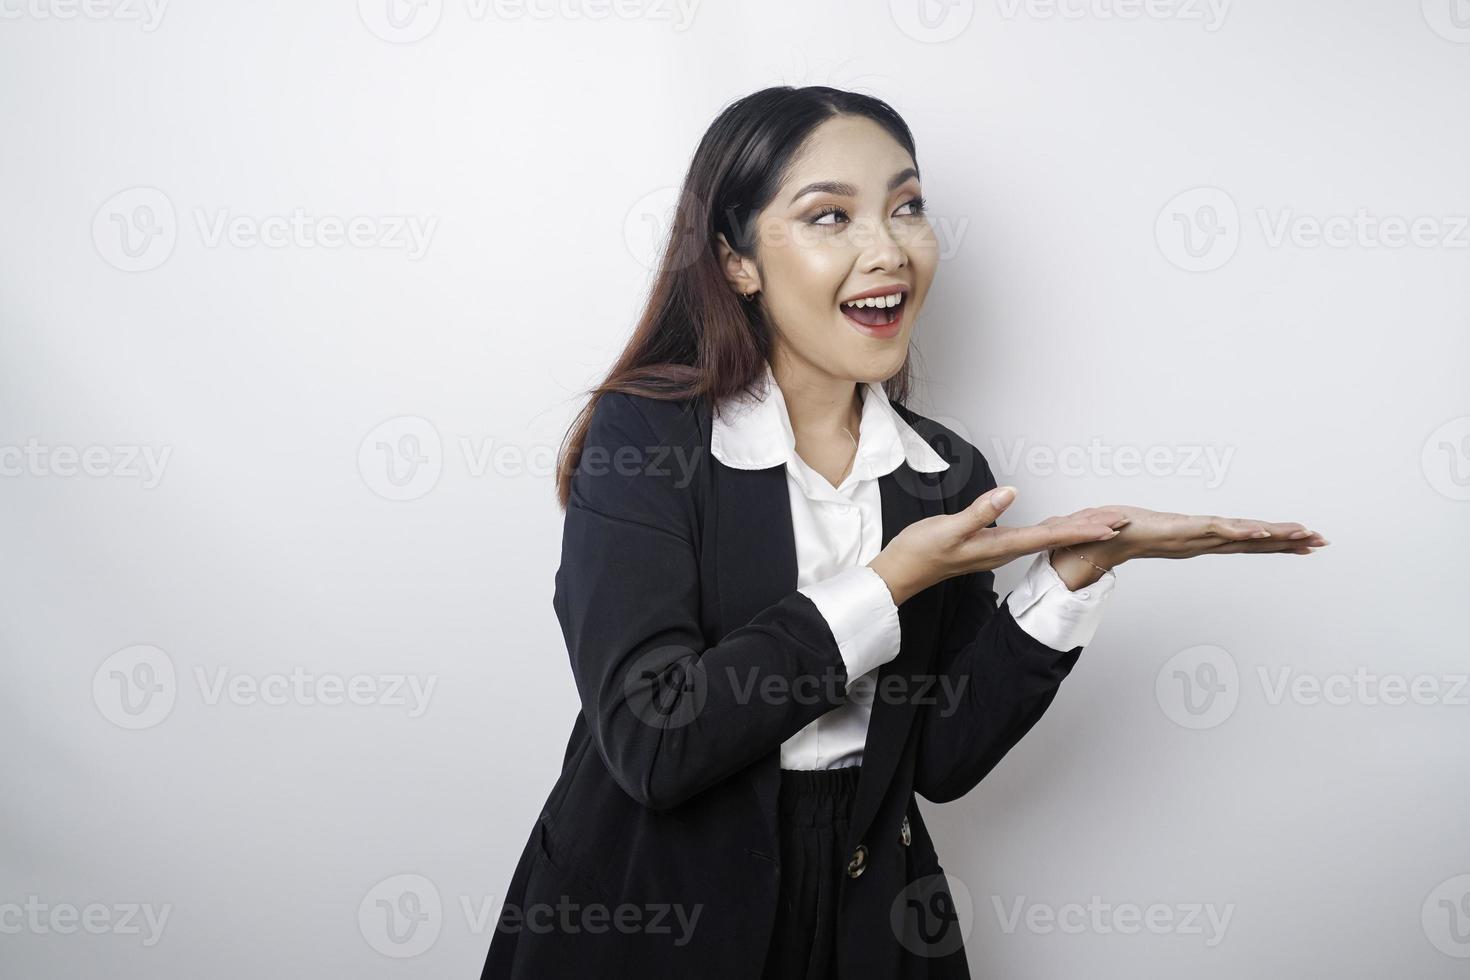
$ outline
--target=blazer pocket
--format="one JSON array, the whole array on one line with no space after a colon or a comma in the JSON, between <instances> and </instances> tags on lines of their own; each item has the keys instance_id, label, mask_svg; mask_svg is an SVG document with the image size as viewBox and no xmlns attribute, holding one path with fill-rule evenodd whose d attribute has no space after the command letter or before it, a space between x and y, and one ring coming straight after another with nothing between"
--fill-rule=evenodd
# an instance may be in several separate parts
<instances>
[{"instance_id":1,"label":"blazer pocket","mask_svg":"<svg viewBox=\"0 0 1470 980\"><path fill-rule=\"evenodd\" d=\"M543 813L538 819L537 837L539 854L543 861L556 872L559 878L574 883L600 901L612 904L611 891L594 875L586 869L586 865L571 850L549 816Z\"/></svg>"}]
</instances>

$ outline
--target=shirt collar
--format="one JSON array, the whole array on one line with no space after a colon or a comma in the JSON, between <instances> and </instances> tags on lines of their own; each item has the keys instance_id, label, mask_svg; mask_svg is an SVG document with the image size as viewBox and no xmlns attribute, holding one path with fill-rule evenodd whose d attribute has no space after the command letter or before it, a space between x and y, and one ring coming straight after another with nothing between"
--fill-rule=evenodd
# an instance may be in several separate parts
<instances>
[{"instance_id":1,"label":"shirt collar","mask_svg":"<svg viewBox=\"0 0 1470 980\"><path fill-rule=\"evenodd\" d=\"M762 469L788 463L788 472L798 473L800 468L790 465L799 458L794 450L795 438L784 397L767 361L762 375L745 391L721 400L712 423L711 453L724 464L739 469ZM865 382L857 451L847 482L885 476L904 462L918 472L941 472L950 465L892 407L881 383Z\"/></svg>"}]
</instances>

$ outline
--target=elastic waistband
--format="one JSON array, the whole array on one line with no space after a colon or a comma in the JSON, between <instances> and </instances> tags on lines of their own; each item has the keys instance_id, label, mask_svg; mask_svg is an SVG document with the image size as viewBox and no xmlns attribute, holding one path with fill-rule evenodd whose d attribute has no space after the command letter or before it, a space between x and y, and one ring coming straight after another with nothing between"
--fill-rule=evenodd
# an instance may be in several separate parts
<instances>
[{"instance_id":1,"label":"elastic waistband","mask_svg":"<svg viewBox=\"0 0 1470 980\"><path fill-rule=\"evenodd\" d=\"M845 799L854 796L861 774L861 764L831 769L805 770L780 769L780 794L784 805L791 806L797 801L828 798Z\"/></svg>"}]
</instances>

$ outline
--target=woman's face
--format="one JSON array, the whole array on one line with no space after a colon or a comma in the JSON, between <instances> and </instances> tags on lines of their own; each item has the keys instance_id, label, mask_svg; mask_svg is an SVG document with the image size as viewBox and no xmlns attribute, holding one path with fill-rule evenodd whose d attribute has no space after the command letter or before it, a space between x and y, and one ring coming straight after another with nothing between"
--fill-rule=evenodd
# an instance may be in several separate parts
<instances>
[{"instance_id":1,"label":"woman's face","mask_svg":"<svg viewBox=\"0 0 1470 980\"><path fill-rule=\"evenodd\" d=\"M916 321L938 264L938 245L920 199L920 185L911 156L881 126L864 116L835 116L814 129L776 196L757 217L756 261L739 263L749 277L736 285L743 291L759 288L759 299L785 356L804 362L806 367L834 378L880 382L897 373L903 364ZM878 288L885 293L902 292L897 307L853 311L844 302Z\"/></svg>"}]
</instances>

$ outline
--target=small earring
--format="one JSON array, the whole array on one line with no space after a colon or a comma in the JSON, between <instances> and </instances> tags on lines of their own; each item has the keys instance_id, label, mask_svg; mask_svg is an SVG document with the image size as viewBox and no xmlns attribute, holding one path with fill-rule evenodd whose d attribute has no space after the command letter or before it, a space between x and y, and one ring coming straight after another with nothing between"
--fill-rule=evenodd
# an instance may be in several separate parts
<instances>
[{"instance_id":1,"label":"small earring","mask_svg":"<svg viewBox=\"0 0 1470 980\"><path fill-rule=\"evenodd\" d=\"M747 301L753 301L757 291L753 291L743 294L742 298Z\"/></svg>"}]
</instances>

